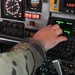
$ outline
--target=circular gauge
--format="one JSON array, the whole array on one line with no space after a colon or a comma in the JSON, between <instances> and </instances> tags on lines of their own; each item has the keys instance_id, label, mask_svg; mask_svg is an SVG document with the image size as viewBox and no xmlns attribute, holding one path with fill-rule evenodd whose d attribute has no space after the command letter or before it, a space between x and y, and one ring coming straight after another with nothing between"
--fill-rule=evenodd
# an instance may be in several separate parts
<instances>
[{"instance_id":1,"label":"circular gauge","mask_svg":"<svg viewBox=\"0 0 75 75\"><path fill-rule=\"evenodd\" d=\"M16 0L7 0L5 4L5 8L7 12L8 13L12 15L18 14L20 9L19 2Z\"/></svg>"}]
</instances>

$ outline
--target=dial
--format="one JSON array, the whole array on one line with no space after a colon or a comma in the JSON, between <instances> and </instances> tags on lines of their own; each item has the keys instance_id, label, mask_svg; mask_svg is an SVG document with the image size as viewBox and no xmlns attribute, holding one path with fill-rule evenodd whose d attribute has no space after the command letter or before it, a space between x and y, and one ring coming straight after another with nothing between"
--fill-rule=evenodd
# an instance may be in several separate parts
<instances>
[{"instance_id":1,"label":"dial","mask_svg":"<svg viewBox=\"0 0 75 75\"><path fill-rule=\"evenodd\" d=\"M7 0L5 4L5 8L8 14L9 13L11 15L15 15L19 13L20 7L18 0Z\"/></svg>"},{"instance_id":2,"label":"dial","mask_svg":"<svg viewBox=\"0 0 75 75\"><path fill-rule=\"evenodd\" d=\"M25 20L24 14L25 12L25 0L2 0L1 3L1 17L4 18L12 19L17 20Z\"/></svg>"}]
</instances>

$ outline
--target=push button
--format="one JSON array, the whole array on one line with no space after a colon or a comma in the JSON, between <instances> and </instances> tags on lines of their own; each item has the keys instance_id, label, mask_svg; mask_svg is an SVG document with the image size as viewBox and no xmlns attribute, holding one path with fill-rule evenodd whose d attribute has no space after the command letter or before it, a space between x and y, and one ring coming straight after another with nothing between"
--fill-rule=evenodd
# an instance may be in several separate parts
<instances>
[{"instance_id":1,"label":"push button","mask_svg":"<svg viewBox=\"0 0 75 75\"><path fill-rule=\"evenodd\" d=\"M31 26L35 26L35 22L34 21L30 21L29 24Z\"/></svg>"}]
</instances>

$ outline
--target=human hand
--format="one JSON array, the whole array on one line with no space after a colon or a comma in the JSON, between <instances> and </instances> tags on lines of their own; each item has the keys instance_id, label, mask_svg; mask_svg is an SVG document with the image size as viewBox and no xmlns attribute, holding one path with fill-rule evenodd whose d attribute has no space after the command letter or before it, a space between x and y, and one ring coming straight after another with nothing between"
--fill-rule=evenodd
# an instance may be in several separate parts
<instances>
[{"instance_id":1,"label":"human hand","mask_svg":"<svg viewBox=\"0 0 75 75\"><path fill-rule=\"evenodd\" d=\"M63 41L66 41L67 39L68 38L64 36L60 36L58 35L62 34L62 29L58 26L60 25L54 24L56 25L51 26L53 25L49 25L41 29L36 33L34 34L33 38L41 42L42 46L43 45L45 49L45 51L47 51L55 46L59 43Z\"/></svg>"}]
</instances>

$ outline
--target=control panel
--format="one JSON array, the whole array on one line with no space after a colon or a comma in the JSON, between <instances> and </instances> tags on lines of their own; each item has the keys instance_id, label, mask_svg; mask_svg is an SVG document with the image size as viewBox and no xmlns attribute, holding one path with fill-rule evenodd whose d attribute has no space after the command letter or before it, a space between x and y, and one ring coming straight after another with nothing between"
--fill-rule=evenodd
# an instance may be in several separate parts
<instances>
[{"instance_id":1,"label":"control panel","mask_svg":"<svg viewBox=\"0 0 75 75\"><path fill-rule=\"evenodd\" d=\"M23 39L27 37L32 37L36 31L37 31L43 27L47 25L47 23L49 16L49 0L48 1L40 0L2 0L1 3L1 16L2 20L1 27L1 36L9 37L9 38L12 37L15 39L16 38ZM46 17L44 16L45 14L46 16Z\"/></svg>"},{"instance_id":2,"label":"control panel","mask_svg":"<svg viewBox=\"0 0 75 75\"><path fill-rule=\"evenodd\" d=\"M38 30L47 25L47 23L49 16L49 0L45 1L46 0L26 0L25 3L26 1L25 15L25 19L26 23L25 24L26 28L35 29L37 29ZM46 15L46 16L45 17L45 15Z\"/></svg>"},{"instance_id":3,"label":"control panel","mask_svg":"<svg viewBox=\"0 0 75 75\"><path fill-rule=\"evenodd\" d=\"M68 16L70 15L75 16L75 1L73 0L2 0L1 3L1 19L2 19L0 23L0 53L2 53L8 51L9 49L10 48L21 41L26 38L32 38L35 33L40 29L46 26L46 25L53 24L51 25L58 24L60 26L63 31L63 34L59 35L59 36L63 35L67 37L68 37L68 41L64 42L62 42L57 45L49 51L46 54L47 57L46 58L41 66L36 70L35 75L75 75L75 19L71 17L71 19L69 18L65 18L61 16L53 16L53 13L62 14L64 15L66 12Z\"/></svg>"},{"instance_id":4,"label":"control panel","mask_svg":"<svg viewBox=\"0 0 75 75\"><path fill-rule=\"evenodd\" d=\"M50 0L50 11L58 12L62 12L74 14L75 12L75 1L73 0Z\"/></svg>"},{"instance_id":5,"label":"control panel","mask_svg":"<svg viewBox=\"0 0 75 75\"><path fill-rule=\"evenodd\" d=\"M7 42L9 38L11 42L12 41L14 41L11 39L16 39L15 42L18 42L16 41L19 37L19 39L24 39L25 37L25 16L24 18L25 10L25 0L2 0L1 3L1 17L2 21L1 19L0 30L0 35L1 39L0 37L1 40L6 40Z\"/></svg>"},{"instance_id":6,"label":"control panel","mask_svg":"<svg viewBox=\"0 0 75 75\"><path fill-rule=\"evenodd\" d=\"M24 33L25 29L24 31L25 26L24 28L24 23L17 22L11 21L3 20L1 26L0 34L3 35L3 34L9 36L15 37L24 38L25 34L24 36L25 31Z\"/></svg>"},{"instance_id":7,"label":"control panel","mask_svg":"<svg viewBox=\"0 0 75 75\"><path fill-rule=\"evenodd\" d=\"M59 35L59 36L63 35L68 37L68 41L62 42L58 44L58 45L51 49L46 53L47 58L45 60L42 66L39 68L38 73L37 75L75 75L75 68L74 70L75 66L75 34L74 36L75 32L75 21L70 19L61 18L55 17L50 17L48 23L49 24L53 24L51 25L57 24L62 28L63 32L63 34Z\"/></svg>"},{"instance_id":8,"label":"control panel","mask_svg":"<svg viewBox=\"0 0 75 75\"><path fill-rule=\"evenodd\" d=\"M47 55L52 55L52 57L54 57L58 59L60 58L62 60L73 62L75 57L74 55L75 51L74 49L75 47L74 42L75 44L75 35L74 37L75 29L75 22L72 20L68 19L58 18L53 17L51 18L50 19L49 23L52 24L52 23L57 24L59 24L63 31L63 34L61 35L64 35L68 37L68 41L60 43L55 47L51 50L49 50L51 51L47 53L50 53Z\"/></svg>"},{"instance_id":9,"label":"control panel","mask_svg":"<svg viewBox=\"0 0 75 75\"><path fill-rule=\"evenodd\" d=\"M35 33L40 29L45 26L47 25L47 23L49 16L49 0L45 1L46 0L2 0L1 3L1 19L2 19L0 23L0 40L1 44L3 41L4 46L5 44L4 45L5 41L7 45L7 42L12 43L21 43L19 42L26 38L30 38L28 37L32 38L34 34ZM2 50L3 53L5 50ZM46 16L46 17L44 16L45 14Z\"/></svg>"}]
</instances>

